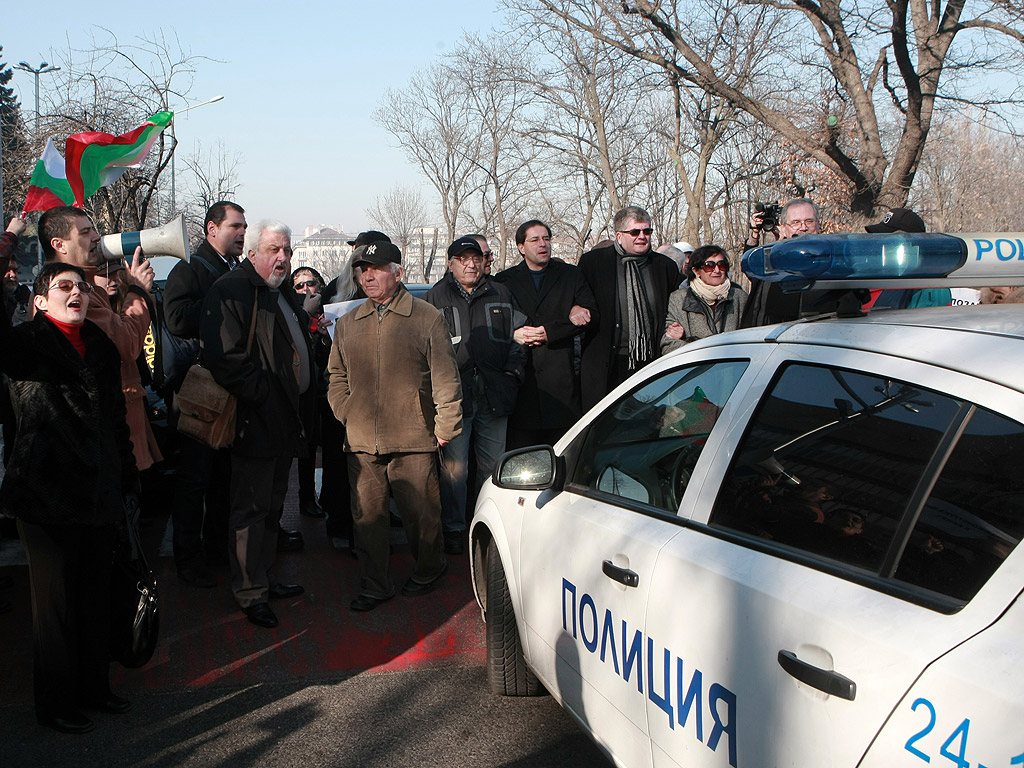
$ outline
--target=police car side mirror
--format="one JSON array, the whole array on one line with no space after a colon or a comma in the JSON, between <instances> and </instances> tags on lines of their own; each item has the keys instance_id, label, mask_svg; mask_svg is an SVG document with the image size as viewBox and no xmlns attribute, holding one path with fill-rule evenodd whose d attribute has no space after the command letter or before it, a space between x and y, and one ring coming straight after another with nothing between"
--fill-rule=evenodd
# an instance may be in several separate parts
<instances>
[{"instance_id":1,"label":"police car side mirror","mask_svg":"<svg viewBox=\"0 0 1024 768\"><path fill-rule=\"evenodd\" d=\"M555 454L551 446L532 446L508 452L500 456L492 476L492 482L499 488L524 491L553 489L559 491L564 480L564 460Z\"/></svg>"}]
</instances>

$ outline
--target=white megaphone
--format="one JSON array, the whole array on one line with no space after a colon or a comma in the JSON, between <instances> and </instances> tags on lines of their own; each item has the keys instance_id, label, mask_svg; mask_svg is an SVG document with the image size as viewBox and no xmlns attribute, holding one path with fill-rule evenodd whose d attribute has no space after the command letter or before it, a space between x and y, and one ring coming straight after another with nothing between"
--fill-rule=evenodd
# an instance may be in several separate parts
<instances>
[{"instance_id":1,"label":"white megaphone","mask_svg":"<svg viewBox=\"0 0 1024 768\"><path fill-rule=\"evenodd\" d=\"M101 238L99 249L107 260L118 259L126 257L130 260L136 248L141 246L146 258L160 255L173 256L185 261L189 260L188 239L183 215L179 216L161 226L139 231L108 235Z\"/></svg>"}]
</instances>

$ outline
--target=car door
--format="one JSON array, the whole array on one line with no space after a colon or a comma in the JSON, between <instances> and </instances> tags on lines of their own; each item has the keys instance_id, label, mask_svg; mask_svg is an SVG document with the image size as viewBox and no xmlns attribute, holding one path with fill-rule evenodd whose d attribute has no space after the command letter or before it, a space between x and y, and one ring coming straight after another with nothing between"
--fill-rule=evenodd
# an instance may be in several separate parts
<instances>
[{"instance_id":1,"label":"car door","mask_svg":"<svg viewBox=\"0 0 1024 768\"><path fill-rule=\"evenodd\" d=\"M691 472L718 418L728 418L730 396L749 365L746 360L716 360L656 372L596 416L567 448L568 478L562 493L535 496L523 517L521 556L523 607L531 665L562 701L621 762L634 767L651 764L645 704L649 692L643 644L643 622L655 561L663 545L678 531L677 509Z\"/></svg>"},{"instance_id":2,"label":"car door","mask_svg":"<svg viewBox=\"0 0 1024 768\"><path fill-rule=\"evenodd\" d=\"M688 490L682 509L692 520L659 552L645 621L646 659L664 701L646 702L655 766L855 766L903 695L931 662L994 622L1019 592L1020 584L999 576L999 566L1022 536L1024 483L1009 457L1024 455L1024 398L1017 392L947 370L847 349L780 346L775 365L766 366L742 410L753 416L730 424L705 483Z\"/></svg>"}]
</instances>

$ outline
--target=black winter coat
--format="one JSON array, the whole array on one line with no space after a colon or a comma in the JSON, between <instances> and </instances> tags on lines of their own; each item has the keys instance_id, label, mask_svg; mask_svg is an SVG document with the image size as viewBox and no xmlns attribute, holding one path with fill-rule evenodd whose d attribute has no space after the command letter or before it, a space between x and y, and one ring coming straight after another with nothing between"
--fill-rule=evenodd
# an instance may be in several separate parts
<instances>
[{"instance_id":1,"label":"black winter coat","mask_svg":"<svg viewBox=\"0 0 1024 768\"><path fill-rule=\"evenodd\" d=\"M587 326L584 338L581 365L582 400L584 411L593 406L619 383L612 375L613 364L622 344L623 319L619 310L618 281L619 258L613 245L583 253L579 265L594 294L600 314L600 321ZM655 294L649 297L654 315L653 351L658 357L658 343L664 326L669 296L679 285L681 277L677 264L667 256L651 250L649 267Z\"/></svg>"},{"instance_id":2,"label":"black winter coat","mask_svg":"<svg viewBox=\"0 0 1024 768\"><path fill-rule=\"evenodd\" d=\"M452 274L448 273L429 290L424 298L442 313L452 341L460 374L464 401L472 400L474 370L483 379L485 398L490 411L497 416L505 416L511 413L515 405L518 390L525 373L525 351L513 338L514 330L523 325L525 318L507 287L484 276L467 302Z\"/></svg>"},{"instance_id":3,"label":"black winter coat","mask_svg":"<svg viewBox=\"0 0 1024 768\"><path fill-rule=\"evenodd\" d=\"M568 313L574 304L591 310L591 324L596 325L599 319L595 298L581 271L577 267L551 259L546 268L538 291L525 260L498 274L494 279L508 286L527 318L526 326L544 326L548 340L544 345L527 348L526 378L520 390L513 418L516 425L524 429L551 429L566 430L581 417L580 387L575 362L575 340L587 327L571 324Z\"/></svg>"},{"instance_id":4,"label":"black winter coat","mask_svg":"<svg viewBox=\"0 0 1024 768\"><path fill-rule=\"evenodd\" d=\"M199 339L203 303L206 295L216 280L230 271L224 258L204 239L190 261L176 264L168 276L163 295L164 322L168 331L176 336L187 339Z\"/></svg>"},{"instance_id":5,"label":"black winter coat","mask_svg":"<svg viewBox=\"0 0 1024 768\"><path fill-rule=\"evenodd\" d=\"M94 324L86 320L81 331L87 350L84 359L55 325L40 311L32 321L11 329L4 317L0 322L0 369L9 376L11 396L17 420L17 432L7 472L0 490L0 511L34 524L72 524L103 525L124 519L123 496L139 491L138 475L128 430L121 378L121 359L115 344Z\"/></svg>"},{"instance_id":6,"label":"black winter coat","mask_svg":"<svg viewBox=\"0 0 1024 768\"><path fill-rule=\"evenodd\" d=\"M277 292L273 292L247 259L238 267L217 280L206 295L201 326L202 361L218 383L238 398L237 431L232 450L246 457L307 456L312 435L317 387L313 353L309 338L309 319L294 291L286 282L280 290L294 313L306 344L310 386L300 395L293 362L292 336L279 312ZM247 356L245 349L252 317L254 296L258 297L258 313L251 351Z\"/></svg>"}]
</instances>

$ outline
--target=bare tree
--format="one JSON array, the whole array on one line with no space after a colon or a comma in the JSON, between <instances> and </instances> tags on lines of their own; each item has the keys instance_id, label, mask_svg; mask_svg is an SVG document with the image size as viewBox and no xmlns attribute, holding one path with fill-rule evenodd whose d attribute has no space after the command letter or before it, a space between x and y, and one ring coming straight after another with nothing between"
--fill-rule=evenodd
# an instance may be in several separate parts
<instances>
[{"instance_id":1,"label":"bare tree","mask_svg":"<svg viewBox=\"0 0 1024 768\"><path fill-rule=\"evenodd\" d=\"M61 68L52 81L56 85L41 96L40 135L36 137L39 151L46 136L65 137L72 133L95 130L119 135L135 128L156 112L170 110L188 101L197 67L207 58L191 54L176 37L159 32L123 44L110 30L96 28L99 39L88 49L71 49L56 56ZM128 170L116 184L102 189L85 203L85 208L103 229L109 232L136 230L156 223L168 212L155 210L162 179L175 147L172 136L166 131L159 138L142 168Z\"/></svg>"},{"instance_id":2,"label":"bare tree","mask_svg":"<svg viewBox=\"0 0 1024 768\"><path fill-rule=\"evenodd\" d=\"M943 232L1011 231L1019 229L1020 218L1018 193L1019 179L1024 177L1024 141L979 125L967 115L941 121L933 127L937 139L925 153L916 185L909 201L913 208L928 220L932 230Z\"/></svg>"},{"instance_id":3,"label":"bare tree","mask_svg":"<svg viewBox=\"0 0 1024 768\"><path fill-rule=\"evenodd\" d=\"M679 79L728 102L791 141L799 150L847 180L852 211L863 218L872 218L881 207L903 205L914 182L936 108L944 100L991 109L1007 102L1014 94L966 94L960 89L971 73L1018 65L1024 36L1024 10L1015 0L996 0L980 5L976 17L964 18L965 0L877 0L842 9L839 0L735 0L694 2L643 0L538 0L539 5L570 25L583 30L641 60L674 72ZM775 66L775 79L791 86L766 93L758 76L741 80L720 65L720 58L733 55L732 39L718 37L711 57L694 43L703 39L709 16L735 13L739 25L781 43L763 51L760 63ZM821 131L814 109L806 109L806 85L810 83L815 94L823 77L850 111L853 141L845 145L837 120ZM890 143L883 138L883 126L889 113L897 114L898 130ZM960 35L970 35L960 50L953 45ZM596 6L603 24L594 23Z\"/></svg>"},{"instance_id":4,"label":"bare tree","mask_svg":"<svg viewBox=\"0 0 1024 768\"><path fill-rule=\"evenodd\" d=\"M427 224L428 216L422 195L419 191L411 188L396 186L384 194L377 196L373 205L365 210L366 215L379 230L385 232L404 253L412 241L416 229Z\"/></svg>"},{"instance_id":5,"label":"bare tree","mask_svg":"<svg viewBox=\"0 0 1024 768\"><path fill-rule=\"evenodd\" d=\"M197 141L194 152L184 160L184 164L188 173L185 200L181 208L186 218L193 246L197 246L199 240L204 239L202 223L210 206L219 201L236 199L239 186L238 170L243 161L240 152L228 152L225 147L223 141L218 141L214 150L204 150L203 145Z\"/></svg>"},{"instance_id":6,"label":"bare tree","mask_svg":"<svg viewBox=\"0 0 1024 768\"><path fill-rule=\"evenodd\" d=\"M454 238L462 210L474 190L473 177L477 170L480 128L461 93L461 83L449 66L436 62L424 72L414 76L406 90L387 92L383 103L374 113L375 120L396 138L410 159L417 164L438 194L449 241Z\"/></svg>"},{"instance_id":7,"label":"bare tree","mask_svg":"<svg viewBox=\"0 0 1024 768\"><path fill-rule=\"evenodd\" d=\"M534 191L528 169L537 151L517 127L521 115L529 110L535 98L535 90L527 77L527 54L525 46L494 36L483 38L467 35L448 59L453 75L461 85L459 93L480 129L474 137L477 145L465 148L467 156L477 170L474 197L479 206L464 209L465 228L497 237L499 243L498 266L504 265L512 242L515 225L511 223L520 217Z\"/></svg>"}]
</instances>

